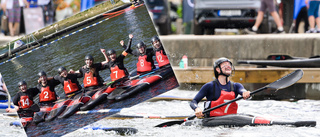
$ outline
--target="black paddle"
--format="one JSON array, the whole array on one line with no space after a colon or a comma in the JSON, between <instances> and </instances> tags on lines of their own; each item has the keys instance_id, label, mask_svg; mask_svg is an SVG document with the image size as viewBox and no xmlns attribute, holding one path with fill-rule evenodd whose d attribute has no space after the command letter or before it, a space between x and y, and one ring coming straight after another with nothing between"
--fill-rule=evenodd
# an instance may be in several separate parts
<instances>
[{"instance_id":1,"label":"black paddle","mask_svg":"<svg viewBox=\"0 0 320 137\"><path fill-rule=\"evenodd\" d=\"M295 83L302 78L303 74L303 71L300 69L297 70L281 78L276 81L265 86L250 93L250 97L251 96L263 90L268 88L272 89L276 89L276 90L285 88ZM171 121L160 124L155 126L156 127L164 127L171 126L177 124L181 124L186 121L194 119L196 116L194 115L192 116L187 118L183 120L175 121ZM219 108L226 105L239 100L244 98L242 96L225 103L224 103L209 109L208 109L202 112L205 113L206 113Z\"/></svg>"},{"instance_id":2,"label":"black paddle","mask_svg":"<svg viewBox=\"0 0 320 137\"><path fill-rule=\"evenodd\" d=\"M40 106L39 108L38 104L34 104L30 107L23 110L29 111L38 112L40 111Z\"/></svg>"}]
</instances>

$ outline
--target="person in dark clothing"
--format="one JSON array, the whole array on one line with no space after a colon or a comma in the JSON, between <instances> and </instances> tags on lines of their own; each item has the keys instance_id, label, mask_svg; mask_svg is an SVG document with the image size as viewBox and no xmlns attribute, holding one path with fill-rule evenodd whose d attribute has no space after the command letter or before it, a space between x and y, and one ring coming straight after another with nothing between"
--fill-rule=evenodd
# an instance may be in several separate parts
<instances>
[{"instance_id":1,"label":"person in dark clothing","mask_svg":"<svg viewBox=\"0 0 320 137\"><path fill-rule=\"evenodd\" d=\"M92 55L89 54L85 56L85 61L86 65L85 65L79 69L79 70L75 72L72 70L70 70L70 73L74 73L80 77L84 77L83 82L85 90L85 92L88 88L92 89L92 88L94 89L98 87L102 86L104 81L103 80L100 76L99 73L99 71L106 69L105 63L106 65L107 61L105 61L98 63L93 63L94 61L94 59Z\"/></svg>"},{"instance_id":2,"label":"person in dark clothing","mask_svg":"<svg viewBox=\"0 0 320 137\"><path fill-rule=\"evenodd\" d=\"M39 79L38 81L40 82L37 87L40 92L39 97L39 105L46 105L54 103L59 97L56 93L55 91L55 87L59 84L60 84L60 82L56 80L52 79L48 80L47 77L46 73L43 71L42 71L38 73Z\"/></svg>"},{"instance_id":3,"label":"person in dark clothing","mask_svg":"<svg viewBox=\"0 0 320 137\"><path fill-rule=\"evenodd\" d=\"M18 92L14 97L13 100L14 108L8 108L7 107L6 112L18 112L18 113L22 112L22 113L27 111L27 109L31 107L34 103L33 99L40 91L36 88L31 88L27 89L27 83L24 81L20 81L18 84L19 91ZM29 115L33 116L33 112L29 112L31 113Z\"/></svg>"},{"instance_id":4,"label":"person in dark clothing","mask_svg":"<svg viewBox=\"0 0 320 137\"><path fill-rule=\"evenodd\" d=\"M157 61L160 68L169 64L170 64L168 57L166 53L160 40L157 36L153 36L155 37L152 37L151 41L154 48L154 52L156 53L154 53L156 57L156 61Z\"/></svg>"},{"instance_id":5,"label":"person in dark clothing","mask_svg":"<svg viewBox=\"0 0 320 137\"><path fill-rule=\"evenodd\" d=\"M82 88L77 79L82 77L81 75L73 74L67 72L66 68L62 67L59 67L58 70L58 74L60 74L55 76L52 78L60 82L63 87L66 97L71 97L76 94L80 92Z\"/></svg>"},{"instance_id":6,"label":"person in dark clothing","mask_svg":"<svg viewBox=\"0 0 320 137\"><path fill-rule=\"evenodd\" d=\"M242 84L238 83L234 83L229 80L229 77L232 73L233 68L230 60L226 58L222 57L223 58L220 58L214 62L214 72L216 79L216 80L206 83L200 90L191 102L190 107L195 111L195 115L198 117L203 117L204 115L200 107L198 107L198 103L205 97L207 98L207 102L203 103L205 104L205 109L211 108L226 102L224 101L229 100L231 100L236 98L239 94L243 96L245 100L246 99L251 96L250 95L250 91L248 91L244 88ZM220 116L224 115L233 114L237 113L237 109L238 107L236 103L237 102L234 102L230 104L219 108L210 112L210 113L206 114L206 117Z\"/></svg>"},{"instance_id":7,"label":"person in dark clothing","mask_svg":"<svg viewBox=\"0 0 320 137\"><path fill-rule=\"evenodd\" d=\"M126 57L128 53L127 52L130 48L131 47L131 43L133 35L131 33L129 36L129 44L127 48L118 56L116 55L116 51L113 49L109 49L106 53L105 49L101 49L101 51L103 54L107 62L106 66L110 69L110 76L112 81L114 81L124 77L127 77L129 74L126 68L125 67L123 62L125 57ZM119 42L122 43L123 43L123 41Z\"/></svg>"},{"instance_id":8,"label":"person in dark clothing","mask_svg":"<svg viewBox=\"0 0 320 137\"><path fill-rule=\"evenodd\" d=\"M130 47L127 51L128 53L138 57L137 69L137 73L139 74L142 73L149 72L156 68L154 64L153 56L155 55L154 50L153 48L145 48L147 47L143 41L141 41L135 46L137 46L137 50L131 50ZM120 42L120 43L126 50L127 46ZM128 45L129 47L132 45Z\"/></svg>"}]
</instances>

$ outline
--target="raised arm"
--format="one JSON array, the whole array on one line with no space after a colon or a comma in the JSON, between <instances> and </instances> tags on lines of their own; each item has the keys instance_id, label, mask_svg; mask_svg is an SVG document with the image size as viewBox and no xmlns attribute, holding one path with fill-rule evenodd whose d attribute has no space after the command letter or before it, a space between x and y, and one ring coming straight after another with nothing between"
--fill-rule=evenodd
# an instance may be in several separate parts
<instances>
[{"instance_id":1,"label":"raised arm","mask_svg":"<svg viewBox=\"0 0 320 137\"><path fill-rule=\"evenodd\" d=\"M129 37L128 46L124 44L124 41L122 40L121 39L120 44L125 50L123 50L127 53L134 55L132 52L134 51L131 49L133 35L131 34L129 34Z\"/></svg>"},{"instance_id":2,"label":"raised arm","mask_svg":"<svg viewBox=\"0 0 320 137\"><path fill-rule=\"evenodd\" d=\"M106 53L105 49L100 49L100 50L104 56L105 57L105 61L101 62L103 65L109 62L109 59Z\"/></svg>"}]
</instances>

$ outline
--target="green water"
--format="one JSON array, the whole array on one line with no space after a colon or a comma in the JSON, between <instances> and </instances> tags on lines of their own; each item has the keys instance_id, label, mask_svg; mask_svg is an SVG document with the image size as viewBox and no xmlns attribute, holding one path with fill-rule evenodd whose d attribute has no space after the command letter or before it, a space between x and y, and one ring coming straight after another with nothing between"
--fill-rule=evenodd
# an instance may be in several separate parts
<instances>
[{"instance_id":1,"label":"green water","mask_svg":"<svg viewBox=\"0 0 320 137\"><path fill-rule=\"evenodd\" d=\"M38 78L37 73L44 69L48 76L52 76L57 75L57 69L59 66L63 66L69 69L77 70L84 65L85 65L84 58L86 54L92 54L94 57L94 62L99 62L104 61L103 55L100 51L100 48L108 49L112 48L116 50L118 55L123 51L123 49L118 42L123 39L127 45L128 40L128 36L131 32L134 36L132 49L135 49L135 44L142 40L150 47L150 40L152 36L157 35L156 31L145 7L143 6L129 11L103 22L99 24L62 39L48 46L41 48L23 56L17 58L0 66L1 67L0 71L3 76L11 95L14 96L18 90L17 85L18 81L24 80L28 83L28 87L32 87L36 86ZM125 65L129 71L135 70L137 58L129 54L125 59ZM100 74L102 78L106 79L109 75L109 70L103 70ZM60 85L55 89L59 95L63 97L64 94ZM58 39L73 32L68 32L55 39ZM74 30L76 31L86 26L83 26ZM81 84L83 79L78 79ZM50 40L46 43L52 42ZM94 24L91 23L87 25Z\"/></svg>"}]
</instances>

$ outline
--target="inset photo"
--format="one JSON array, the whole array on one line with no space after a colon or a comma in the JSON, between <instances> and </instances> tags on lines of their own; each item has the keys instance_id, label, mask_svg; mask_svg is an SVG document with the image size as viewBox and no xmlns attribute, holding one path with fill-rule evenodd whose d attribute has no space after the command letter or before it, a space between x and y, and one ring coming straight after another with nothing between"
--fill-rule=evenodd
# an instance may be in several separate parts
<instances>
[{"instance_id":1,"label":"inset photo","mask_svg":"<svg viewBox=\"0 0 320 137\"><path fill-rule=\"evenodd\" d=\"M7 87L11 92L14 107L7 110L9 113L17 112L21 120L21 125L25 130L28 136L61 136L104 118L120 112L124 108L128 108L142 102L166 92L179 86L169 61L169 57L166 52L159 37L145 5L143 1L125 3L119 0L112 0L101 4L66 19L72 22L87 15L98 10L103 12L92 17L84 19L69 26L52 32L44 32L44 30L49 30L53 27L59 28L65 20L56 23L34 33L34 35L41 33L42 38L29 43L23 39L19 40L22 44L15 49L11 49L11 54L6 52L8 57L2 58L0 63L4 78L7 79Z\"/></svg>"}]
</instances>

